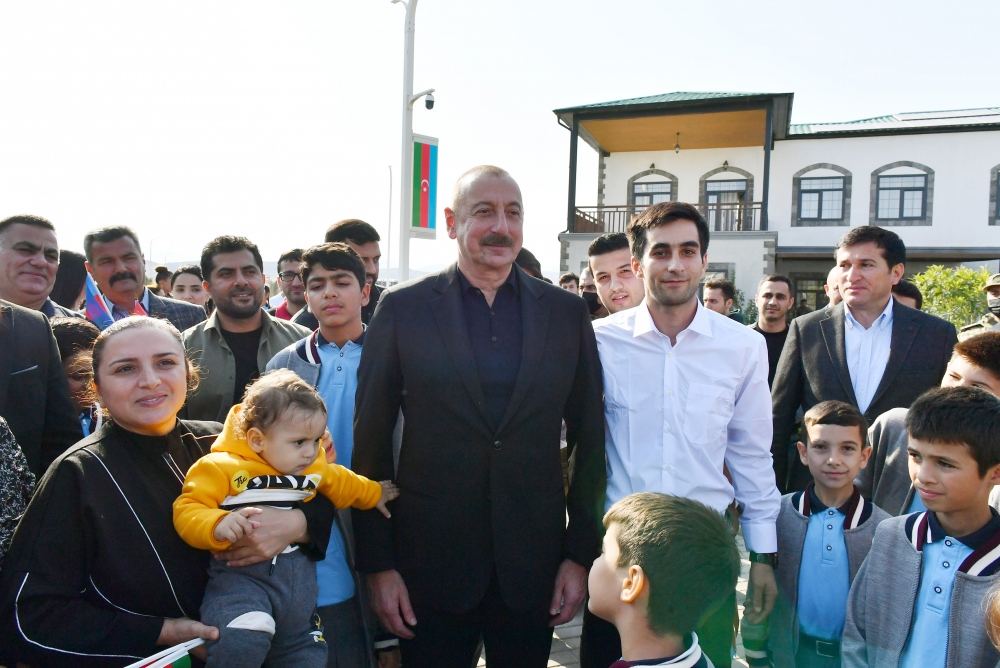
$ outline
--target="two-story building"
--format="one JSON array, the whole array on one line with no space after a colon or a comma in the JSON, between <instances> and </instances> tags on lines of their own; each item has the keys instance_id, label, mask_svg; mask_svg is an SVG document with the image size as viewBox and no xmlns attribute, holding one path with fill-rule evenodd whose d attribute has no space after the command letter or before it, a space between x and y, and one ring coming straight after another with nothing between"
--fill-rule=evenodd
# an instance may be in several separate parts
<instances>
[{"instance_id":1,"label":"two-story building","mask_svg":"<svg viewBox=\"0 0 1000 668\"><path fill-rule=\"evenodd\" d=\"M561 235L561 269L578 272L586 263L586 249L591 240L603 232L624 231L632 216L654 202L678 200L697 204L712 228L707 276L727 276L749 298L762 274L781 273L790 276L811 309L826 304L821 285L833 263L833 249L847 227L868 224L894 228L908 247L907 275L917 273L930 264L996 261L1000 256L1000 108L908 113L838 123L791 124L792 93L678 93L592 104L554 110L559 122L570 130L567 229ZM597 196L579 197L576 191L578 138L598 152Z\"/></svg>"}]
</instances>

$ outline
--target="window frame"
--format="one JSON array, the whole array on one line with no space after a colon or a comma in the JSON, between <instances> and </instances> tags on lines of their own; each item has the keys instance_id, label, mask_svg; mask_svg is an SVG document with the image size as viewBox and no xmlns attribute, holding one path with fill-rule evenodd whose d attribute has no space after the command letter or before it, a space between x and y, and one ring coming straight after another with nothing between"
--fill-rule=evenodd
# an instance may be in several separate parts
<instances>
[{"instance_id":1,"label":"window frame","mask_svg":"<svg viewBox=\"0 0 1000 668\"><path fill-rule=\"evenodd\" d=\"M839 221L844 219L844 215L846 200L846 178L842 175L833 176L799 177L797 199L798 197L798 220L803 221ZM823 196L824 192L840 192L840 215L836 217L823 217ZM816 216L803 216L803 197L804 193L819 193L819 199ZM821 181L824 180L839 180L841 188L806 188L806 183L810 181Z\"/></svg>"},{"instance_id":2,"label":"window frame","mask_svg":"<svg viewBox=\"0 0 1000 668\"><path fill-rule=\"evenodd\" d=\"M875 206L875 219L880 221L891 220L924 220L927 216L928 180L928 174L899 174L883 175L877 175ZM881 204L883 192L899 192L897 215L883 216ZM921 192L921 209L919 215L905 215L905 195L909 192ZM923 186L918 188L909 186L903 187L882 187L882 180L896 178L914 178L914 177L923 179Z\"/></svg>"}]
</instances>

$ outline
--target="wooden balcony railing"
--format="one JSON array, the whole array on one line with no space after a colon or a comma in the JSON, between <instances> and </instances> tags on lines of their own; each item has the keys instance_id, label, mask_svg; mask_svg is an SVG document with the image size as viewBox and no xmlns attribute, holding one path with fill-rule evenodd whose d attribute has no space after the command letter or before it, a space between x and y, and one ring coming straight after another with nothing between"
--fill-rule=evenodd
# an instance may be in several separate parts
<instances>
[{"instance_id":1,"label":"wooden balcony railing","mask_svg":"<svg viewBox=\"0 0 1000 668\"><path fill-rule=\"evenodd\" d=\"M762 202L748 202L746 203L704 204L696 205L706 219L711 230L722 232L760 231L764 228L762 224ZM641 207L622 205L576 207L573 227L569 232L586 233L602 233L624 232L632 218L643 210Z\"/></svg>"}]
</instances>

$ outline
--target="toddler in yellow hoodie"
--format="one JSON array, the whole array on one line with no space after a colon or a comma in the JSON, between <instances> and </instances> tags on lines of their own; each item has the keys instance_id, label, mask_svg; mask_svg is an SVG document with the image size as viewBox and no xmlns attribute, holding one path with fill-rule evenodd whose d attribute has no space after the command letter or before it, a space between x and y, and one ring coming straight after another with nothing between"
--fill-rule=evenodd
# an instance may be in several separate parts
<instances>
[{"instance_id":1,"label":"toddler in yellow hoodie","mask_svg":"<svg viewBox=\"0 0 1000 668\"><path fill-rule=\"evenodd\" d=\"M180 537L193 547L221 552L258 526L253 518L262 511L257 506L292 508L322 494L338 507L377 508L389 517L385 503L397 497L399 491L391 481L375 482L328 461L322 445L326 432L327 418L325 405L315 389L290 370L279 370L263 376L247 388L243 403L233 407L210 453L196 462L187 473L181 495L173 505L174 525ZM217 559L210 562L209 579L201 609L201 622L219 628L220 639L208 646L208 666L258 666L263 664L325 667L326 646L315 610L317 594L315 564L293 544L271 562L234 568Z\"/></svg>"}]
</instances>

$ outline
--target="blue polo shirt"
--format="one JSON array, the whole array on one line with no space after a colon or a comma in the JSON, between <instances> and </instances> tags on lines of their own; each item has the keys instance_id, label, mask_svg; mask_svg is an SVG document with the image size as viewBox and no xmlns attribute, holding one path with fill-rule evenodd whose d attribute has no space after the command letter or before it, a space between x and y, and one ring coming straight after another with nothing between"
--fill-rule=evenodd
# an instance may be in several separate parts
<instances>
[{"instance_id":1,"label":"blue polo shirt","mask_svg":"<svg viewBox=\"0 0 1000 668\"><path fill-rule=\"evenodd\" d=\"M905 668L943 668L946 664L951 598L956 575L964 561L987 540L1000 531L1000 516L993 510L991 520L982 528L966 536L957 538L947 535L932 512L927 513L929 532L922 549L920 582L912 617L911 627L899 665Z\"/></svg>"},{"instance_id":2,"label":"blue polo shirt","mask_svg":"<svg viewBox=\"0 0 1000 668\"><path fill-rule=\"evenodd\" d=\"M326 404L328 417L328 428L333 438L337 463L350 469L353 450L353 426L355 395L364 334L354 341L348 341L342 349L334 343L328 342L317 332L317 345L321 366L316 388ZM343 535L340 531L332 531L325 558L316 564L318 591L317 606L329 606L348 600L355 595L355 584L353 574L348 564Z\"/></svg>"},{"instance_id":3,"label":"blue polo shirt","mask_svg":"<svg viewBox=\"0 0 1000 668\"><path fill-rule=\"evenodd\" d=\"M842 634L845 620L847 600L850 588L850 577L848 557L844 533L845 521L848 511L857 503L853 496L841 508L829 508L822 503L810 483L808 489L810 514L802 552L798 579L797 614L800 631L811 636L838 641Z\"/></svg>"}]
</instances>

